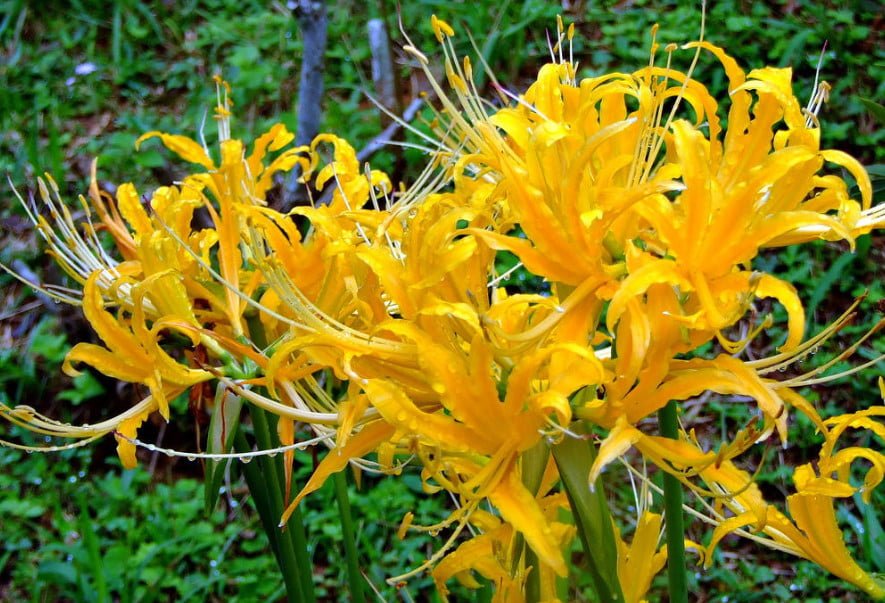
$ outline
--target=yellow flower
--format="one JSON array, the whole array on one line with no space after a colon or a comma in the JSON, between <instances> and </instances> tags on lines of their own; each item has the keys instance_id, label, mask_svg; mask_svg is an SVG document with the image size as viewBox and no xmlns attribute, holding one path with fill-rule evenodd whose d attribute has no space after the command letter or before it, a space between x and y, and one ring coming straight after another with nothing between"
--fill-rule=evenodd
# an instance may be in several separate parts
<instances>
[{"instance_id":1,"label":"yellow flower","mask_svg":"<svg viewBox=\"0 0 885 603\"><path fill-rule=\"evenodd\" d=\"M74 376L73 362L85 362L111 377L134 383L142 383L149 387L162 416L168 420L169 411L164 384L187 387L211 378L211 374L205 371L187 368L174 360L158 345L159 332L168 326L175 326L176 316L171 323L160 317L149 329L146 323L142 304L145 294L156 283L166 278L175 278L174 274L158 273L133 287L134 310L131 319L127 321L121 317L116 317L104 309L102 299L96 285L100 273L96 272L87 281L84 287L83 309L85 317L108 348L86 343L79 343L72 348L65 359L64 370Z\"/></svg>"},{"instance_id":2,"label":"yellow flower","mask_svg":"<svg viewBox=\"0 0 885 603\"><path fill-rule=\"evenodd\" d=\"M661 534L662 516L646 510L640 516L630 545L618 537L618 577L626 603L640 603L650 587L652 579L664 567L667 557L667 546L658 546Z\"/></svg>"},{"instance_id":3,"label":"yellow flower","mask_svg":"<svg viewBox=\"0 0 885 603\"><path fill-rule=\"evenodd\" d=\"M520 564L522 551L515 546L515 531L508 522L483 510L477 510L471 515L470 522L480 533L460 544L457 549L446 555L432 570L433 579L441 596L446 600L449 593L446 583L453 578L468 588L479 588L480 584L471 573L476 572L493 583L495 590L494 600L504 602L525 600L524 583L529 572L539 573L540 601L558 601L556 590L556 573L548 566L522 568ZM539 506L561 542L566 543L574 537L575 527L558 522L558 514L569 506L564 493L548 493L544 486L536 498Z\"/></svg>"},{"instance_id":4,"label":"yellow flower","mask_svg":"<svg viewBox=\"0 0 885 603\"><path fill-rule=\"evenodd\" d=\"M882 208L871 208L870 180L861 166L845 153L819 149L819 130L815 113L803 109L791 90L790 70L765 68L746 73L720 48L702 41L684 47L709 52L721 60L731 88L727 130L721 127L716 99L691 74L669 67L675 45L667 46L667 67L650 66L630 74L616 73L577 81L575 64L563 57L562 46L573 35L559 26L559 61L544 66L525 95L505 94L517 102L488 116L471 85L469 63L459 64L449 40L452 29L438 20L435 29L445 52L446 71L453 97L432 81L444 107L440 115L441 161L454 179L456 194L474 180L494 183L482 193L487 213L506 213L507 219L472 226L468 231L495 249L513 251L530 271L559 285L564 300L571 288L590 283L596 296L613 301L606 323L612 333L628 299L644 297L657 283L677 288L679 303L666 322L675 322L681 340L689 329L690 350L715 335L728 350L735 346L721 334L744 315L752 298L772 297L784 304L791 318L786 350L801 342L804 314L793 286L770 275L756 275L745 268L761 249L819 237L852 239L885 222ZM862 202L851 200L843 178L818 175L827 161L844 167L858 180ZM431 76L425 56L412 49L423 69ZM693 120L679 118L690 107ZM522 235L506 232L518 224Z\"/></svg>"},{"instance_id":5,"label":"yellow flower","mask_svg":"<svg viewBox=\"0 0 885 603\"><path fill-rule=\"evenodd\" d=\"M709 565L711 551L725 535L746 526L752 526L768 539L755 539L783 551L812 560L828 571L857 586L874 598L885 598L885 583L864 571L852 558L837 522L833 499L852 495L857 490L847 482L847 470L843 472L843 480L827 476L834 464L846 470L853 458L862 457L874 462L865 487L865 498L881 480L885 456L870 449L847 449L832 458L827 458L825 452L821 452L821 477L816 476L811 464L797 468L793 479L798 492L787 497L787 508L793 521L765 501L749 475L728 463L701 472L702 479L715 487L722 497L721 502L733 512L734 516L719 523L707 548ZM854 421L860 418L853 415L833 418L835 422ZM826 448L836 440L830 434ZM880 407L875 412L885 415L885 409ZM877 431L883 431L880 424Z\"/></svg>"},{"instance_id":6,"label":"yellow flower","mask_svg":"<svg viewBox=\"0 0 885 603\"><path fill-rule=\"evenodd\" d=\"M422 459L424 480L429 489L443 488L458 496L467 510L487 498L515 530L521 532L542 561L562 576L566 569L555 532L543 516L532 494L522 485L518 465L519 454L535 445L547 431L558 436L557 425L568 425L571 417L568 396L583 386L604 380L603 371L595 356L575 345L562 344L534 352L515 364L506 378L506 397L500 399L491 348L479 334L453 348L440 342L453 339L435 340L408 321L385 327L413 342L420 373L415 375L416 384L385 378L363 379L359 382L372 409L378 413L380 420L370 422L348 438L346 445L332 449L287 512L286 518L303 497L320 486L329 474L344 468L347 462L377 448L387 439L401 451L415 453ZM406 388L421 395L407 395Z\"/></svg>"},{"instance_id":7,"label":"yellow flower","mask_svg":"<svg viewBox=\"0 0 885 603\"><path fill-rule=\"evenodd\" d=\"M290 170L297 165L308 172L311 164L306 146L286 149L265 166L264 161L268 153L284 149L295 137L281 124L277 124L255 141L251 154L246 156L244 142L230 137L231 103L227 97L229 86L216 77L219 98L216 110L221 161L218 165L210 158L208 150L199 143L186 137L153 131L144 134L136 142L136 148L145 141L155 137L184 160L203 166L208 171L187 176L181 186L181 196L200 202L209 212L214 228L208 232L191 235L188 223L178 220L169 221L170 226L179 225L187 227L188 240L184 238L182 232L175 233L179 245L194 245L197 249L190 254L203 255L203 265L207 266L210 247L218 245L215 254L219 268L219 277L225 286L222 300L216 300L211 294L203 298L216 304L216 310L223 313L235 337L244 335L243 313L246 306L244 299L253 293L259 282L246 271L240 248L242 242L249 244L250 229L246 228L246 218L252 208L266 205L265 196L277 172ZM164 198L159 203L170 212L181 211L181 204ZM175 188L162 190L176 194Z\"/></svg>"},{"instance_id":8,"label":"yellow flower","mask_svg":"<svg viewBox=\"0 0 885 603\"><path fill-rule=\"evenodd\" d=\"M126 437L118 439L118 451L125 468L135 467L134 445L129 441L135 437L138 426L153 411L158 410L165 419L169 419L169 398L177 396L192 385L212 378L212 374L202 370L189 368L175 361L159 345L160 332L170 327L186 334L178 317L156 319L148 328L143 308L145 296L152 286L166 278L176 278L173 274L160 273L132 287L134 309L131 318L116 316L106 310L99 287L100 271L96 271L86 281L83 293L83 309L85 317L107 347L86 343L77 343L66 356L63 368L71 376L78 374L73 365L80 362L88 364L107 375L128 382L145 384L151 393L134 407L113 418L89 427L78 427L59 423L41 416L28 407L0 407L0 413L14 422L39 433L60 437L93 439L113 431Z\"/></svg>"},{"instance_id":9,"label":"yellow flower","mask_svg":"<svg viewBox=\"0 0 885 603\"><path fill-rule=\"evenodd\" d=\"M216 167L200 144L183 137L151 132L140 140L156 135L184 158L212 170L211 174L199 174L185 179L181 186L158 187L151 198L149 215L133 185L125 183L118 188L115 201L97 190L94 165L89 197L102 223L95 223L83 199L87 222L79 229L59 197L58 189L51 177L40 181L41 196L49 208L51 222L28 211L61 266L83 286L82 301L78 292L50 288L47 292L67 302L82 304L85 316L106 346L83 343L76 345L65 360L64 371L75 375L74 363L84 362L106 374L125 381L144 384L151 392L142 402L120 416L88 428L63 425L37 414L27 407L3 408L4 416L44 434L90 439L114 430L118 435L120 457L128 467L135 463L133 440L139 425L155 409L169 420L169 397L177 396L194 384L214 378L210 372L183 366L159 346L165 330L175 330L209 349L214 356L228 362L232 356L221 347L222 343L240 356L254 354L227 336L242 334L243 301L261 282L244 269L238 247L248 233L238 207L260 205L275 172L300 163L309 168L304 148L285 151L265 166L266 152L279 150L294 138L279 124L257 140L251 156L243 157L241 141L230 140L228 102L219 98L219 133L222 139L222 163ZM203 205L207 207L217 227L194 232L192 225L194 210ZM114 260L101 246L96 231L108 229L125 261ZM211 262L217 257L227 284L234 283L234 291L214 283ZM105 309L106 305L119 307L116 315ZM205 191L220 205L214 208Z\"/></svg>"}]
</instances>

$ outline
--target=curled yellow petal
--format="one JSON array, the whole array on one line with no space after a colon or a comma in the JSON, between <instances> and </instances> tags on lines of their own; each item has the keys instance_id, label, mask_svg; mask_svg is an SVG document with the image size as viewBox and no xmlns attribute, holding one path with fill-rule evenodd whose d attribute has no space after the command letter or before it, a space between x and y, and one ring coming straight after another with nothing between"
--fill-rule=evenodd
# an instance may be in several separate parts
<instances>
[{"instance_id":1,"label":"curled yellow petal","mask_svg":"<svg viewBox=\"0 0 885 603\"><path fill-rule=\"evenodd\" d=\"M118 443L117 448L117 452L124 468L129 469L135 468L137 464L135 453L135 445L125 438L133 439L136 437L138 429L151 413L156 410L157 404L154 402L145 407L143 411L136 415L122 421L116 428L115 437Z\"/></svg>"},{"instance_id":2,"label":"curled yellow petal","mask_svg":"<svg viewBox=\"0 0 885 603\"><path fill-rule=\"evenodd\" d=\"M359 433L352 436L344 446L335 448L329 451L300 492L284 511L280 521L281 526L285 524L300 502L304 497L320 488L330 476L344 469L351 460L364 456L376 448L379 444L394 434L394 428L383 422L377 421L365 426Z\"/></svg>"},{"instance_id":3,"label":"curled yellow petal","mask_svg":"<svg viewBox=\"0 0 885 603\"><path fill-rule=\"evenodd\" d=\"M135 145L137 150L144 141L152 138L159 137L162 143L169 149L187 161L199 164L208 169L214 169L214 163L208 156L203 147L195 141L184 136L167 134L157 131L151 131L144 134L137 139Z\"/></svg>"}]
</instances>

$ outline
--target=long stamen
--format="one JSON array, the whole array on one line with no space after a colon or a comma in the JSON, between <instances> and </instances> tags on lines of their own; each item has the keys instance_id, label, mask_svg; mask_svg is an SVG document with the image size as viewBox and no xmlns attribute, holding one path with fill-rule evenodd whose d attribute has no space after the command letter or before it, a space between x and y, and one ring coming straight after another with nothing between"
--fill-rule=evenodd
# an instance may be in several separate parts
<instances>
[{"instance_id":1,"label":"long stamen","mask_svg":"<svg viewBox=\"0 0 885 603\"><path fill-rule=\"evenodd\" d=\"M854 311L864 298L859 296L843 314L819 333L805 341L793 350L776 354L772 356L745 362L747 366L755 370L758 374L763 375L786 368L798 359L815 350L825 341L831 337L852 320Z\"/></svg>"}]
</instances>

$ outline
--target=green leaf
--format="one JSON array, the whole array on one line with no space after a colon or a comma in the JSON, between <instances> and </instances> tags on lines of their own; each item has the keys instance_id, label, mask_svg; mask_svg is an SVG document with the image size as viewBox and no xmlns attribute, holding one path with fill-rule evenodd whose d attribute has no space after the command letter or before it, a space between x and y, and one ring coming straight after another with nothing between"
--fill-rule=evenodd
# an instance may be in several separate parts
<instances>
[{"instance_id":1,"label":"green leaf","mask_svg":"<svg viewBox=\"0 0 885 603\"><path fill-rule=\"evenodd\" d=\"M572 511L584 551L589 561L589 570L600 601L624 601L617 575L617 548L613 526L601 480L597 480L592 491L587 478L596 455L592 441L565 436L562 442L553 447L553 453Z\"/></svg>"},{"instance_id":2,"label":"green leaf","mask_svg":"<svg viewBox=\"0 0 885 603\"><path fill-rule=\"evenodd\" d=\"M65 335L52 332L53 324L50 319L44 319L38 326L31 335L30 353L36 356L40 356L50 362L58 363L62 361L69 347Z\"/></svg>"},{"instance_id":3,"label":"green leaf","mask_svg":"<svg viewBox=\"0 0 885 603\"><path fill-rule=\"evenodd\" d=\"M885 125L885 106L870 99L862 97L857 97L859 101L869 112L880 125Z\"/></svg>"},{"instance_id":4,"label":"green leaf","mask_svg":"<svg viewBox=\"0 0 885 603\"><path fill-rule=\"evenodd\" d=\"M98 380L90 373L85 371L73 378L73 388L67 390L62 392L58 395L58 399L70 401L75 405L79 405L84 401L98 396L104 393L104 388Z\"/></svg>"},{"instance_id":5,"label":"green leaf","mask_svg":"<svg viewBox=\"0 0 885 603\"><path fill-rule=\"evenodd\" d=\"M50 583L62 586L68 586L73 584L77 584L77 572L72 564L56 561L43 561L37 569L37 575L38 581Z\"/></svg>"},{"instance_id":6,"label":"green leaf","mask_svg":"<svg viewBox=\"0 0 885 603\"><path fill-rule=\"evenodd\" d=\"M10 516L22 518L32 518L40 516L46 511L46 507L39 503L26 499L9 498L0 502L0 516Z\"/></svg>"},{"instance_id":7,"label":"green leaf","mask_svg":"<svg viewBox=\"0 0 885 603\"><path fill-rule=\"evenodd\" d=\"M235 435L239 426L240 416L243 402L240 397L227 390L220 382L216 388L215 407L210 422L207 444L207 451L211 454L228 454L232 449ZM208 514L215 507L226 467L229 461L220 461L208 460L206 464L205 505Z\"/></svg>"},{"instance_id":8,"label":"green leaf","mask_svg":"<svg viewBox=\"0 0 885 603\"><path fill-rule=\"evenodd\" d=\"M80 489L77 493L77 501L79 509L78 526L83 538L83 542L88 554L88 574L94 581L98 599L102 603L110 601L109 592L107 586L106 571L100 549L97 535L94 527L95 521L91 515L85 494Z\"/></svg>"}]
</instances>

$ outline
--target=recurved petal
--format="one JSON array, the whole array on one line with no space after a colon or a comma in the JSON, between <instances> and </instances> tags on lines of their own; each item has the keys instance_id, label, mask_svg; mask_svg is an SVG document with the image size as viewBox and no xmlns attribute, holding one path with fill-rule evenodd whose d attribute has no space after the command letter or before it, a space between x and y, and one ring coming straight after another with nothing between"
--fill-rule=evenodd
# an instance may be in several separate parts
<instances>
[{"instance_id":1,"label":"recurved petal","mask_svg":"<svg viewBox=\"0 0 885 603\"><path fill-rule=\"evenodd\" d=\"M833 150L824 150L820 153L823 159L837 164L843 167L850 172L855 179L860 190L862 198L862 207L867 210L870 206L872 201L872 186L869 175L862 165L854 158L843 151Z\"/></svg>"},{"instance_id":2,"label":"recurved petal","mask_svg":"<svg viewBox=\"0 0 885 603\"><path fill-rule=\"evenodd\" d=\"M96 270L89 277L84 286L82 307L85 317L101 339L113 353L126 358L126 361L134 366L150 366L150 359L138 343L129 329L123 328L115 317L104 309L103 299L98 285L99 279L102 275L102 271Z\"/></svg>"},{"instance_id":3,"label":"recurved petal","mask_svg":"<svg viewBox=\"0 0 885 603\"><path fill-rule=\"evenodd\" d=\"M187 161L199 164L209 169L214 169L214 164L200 144L193 140L184 136L167 134L157 131L150 131L138 138L135 144L137 150L144 141L155 137L159 137L162 143L169 149Z\"/></svg>"},{"instance_id":4,"label":"recurved petal","mask_svg":"<svg viewBox=\"0 0 885 603\"><path fill-rule=\"evenodd\" d=\"M119 424L116 430L115 437L118 443L117 448L117 452L124 468L131 469L137 467L137 460L135 454L135 445L125 438L133 439L136 437L138 429L144 421L156 408L156 403L151 403L140 413L124 420Z\"/></svg>"},{"instance_id":5,"label":"recurved petal","mask_svg":"<svg viewBox=\"0 0 885 603\"><path fill-rule=\"evenodd\" d=\"M823 475L818 477L810 463L799 467L794 470L793 480L799 494L806 495L821 495L833 498L842 498L852 496L857 490L851 485Z\"/></svg>"},{"instance_id":6,"label":"recurved petal","mask_svg":"<svg viewBox=\"0 0 885 603\"><path fill-rule=\"evenodd\" d=\"M392 436L395 428L382 421L377 421L368 424L358 433L349 438L346 445L334 448L323 459L301 491L287 508L281 517L280 525L284 525L304 497L320 488L331 475L344 469L351 460L362 457L378 447L383 442Z\"/></svg>"},{"instance_id":7,"label":"recurved petal","mask_svg":"<svg viewBox=\"0 0 885 603\"><path fill-rule=\"evenodd\" d=\"M150 364L145 362L133 362L124 356L111 352L100 346L88 343L78 343L66 355L63 365L64 372L72 377L80 373L73 368L74 363L80 362L90 365L107 376L133 383L141 383L150 374Z\"/></svg>"},{"instance_id":8,"label":"recurved petal","mask_svg":"<svg viewBox=\"0 0 885 603\"><path fill-rule=\"evenodd\" d=\"M813 560L832 573L854 584L876 599L885 597L885 584L865 572L852 558L845 544L842 532L837 524L833 501L829 496L796 494L788 497L787 504L789 511L797 526L808 538L808 547L802 547Z\"/></svg>"},{"instance_id":9,"label":"recurved petal","mask_svg":"<svg viewBox=\"0 0 885 603\"><path fill-rule=\"evenodd\" d=\"M129 183L124 183L118 188L116 196L118 209L120 213L134 231L137 237L141 237L149 235L153 230L153 226L147 213L142 205L140 198L133 184Z\"/></svg>"},{"instance_id":10,"label":"recurved petal","mask_svg":"<svg viewBox=\"0 0 885 603\"><path fill-rule=\"evenodd\" d=\"M627 307L628 300L644 293L653 285L659 283L666 283L673 286L678 286L683 291L693 290L692 284L677 266L676 262L662 259L645 264L627 277L623 282L611 301L606 318L607 326L610 332L614 332L614 326Z\"/></svg>"},{"instance_id":11,"label":"recurved petal","mask_svg":"<svg viewBox=\"0 0 885 603\"><path fill-rule=\"evenodd\" d=\"M463 424L457 422L450 416L433 412L426 412L419 409L399 387L385 380L373 379L363 386L373 407L377 409L387 422L405 433L418 436L446 450L464 453L477 452L484 454L491 454L495 452L494 441L490 442L478 432Z\"/></svg>"},{"instance_id":12,"label":"recurved petal","mask_svg":"<svg viewBox=\"0 0 885 603\"><path fill-rule=\"evenodd\" d=\"M596 458L590 470L588 482L593 485L606 466L621 456L645 435L628 423L625 417L619 416L614 427L600 445Z\"/></svg>"},{"instance_id":13,"label":"recurved petal","mask_svg":"<svg viewBox=\"0 0 885 603\"><path fill-rule=\"evenodd\" d=\"M637 603L642 600L651 585L652 578L663 568L667 558L667 550L666 545L658 549L662 523L662 516L645 510L639 520L631 544L619 548L618 569L618 577L626 603Z\"/></svg>"},{"instance_id":14,"label":"recurved petal","mask_svg":"<svg viewBox=\"0 0 885 603\"><path fill-rule=\"evenodd\" d=\"M290 143L294 138L294 134L288 131L284 124L279 123L272 126L271 129L260 136L255 141L252 152L247 159L247 163L253 177L258 177L263 170L262 162L265 156L268 151L275 151L280 149Z\"/></svg>"},{"instance_id":15,"label":"recurved petal","mask_svg":"<svg viewBox=\"0 0 885 603\"><path fill-rule=\"evenodd\" d=\"M503 542L508 542L512 531L509 526L504 525L491 532L481 534L463 543L454 551L448 555L433 569L432 574L435 583L440 594L445 598L449 592L445 585L450 578L457 578L460 583L470 588L478 588L482 585L470 574L471 570L477 571L489 580L496 581L507 579L509 576L499 562L495 552L496 547L500 547Z\"/></svg>"}]
</instances>

